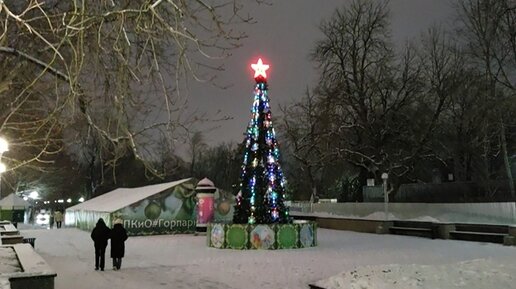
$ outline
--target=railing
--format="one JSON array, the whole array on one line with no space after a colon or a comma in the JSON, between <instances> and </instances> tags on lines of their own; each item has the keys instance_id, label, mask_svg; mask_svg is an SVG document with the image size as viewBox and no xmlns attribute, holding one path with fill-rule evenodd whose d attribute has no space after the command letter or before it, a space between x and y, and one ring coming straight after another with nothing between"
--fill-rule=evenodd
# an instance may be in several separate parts
<instances>
[{"instance_id":1,"label":"railing","mask_svg":"<svg viewBox=\"0 0 516 289\"><path fill-rule=\"evenodd\" d=\"M389 218L392 220L413 220L439 222L470 223L500 224L507 225L516 225L516 202L505 202L503 203L400 203L389 203ZM292 202L290 205L290 212L310 213L319 214L324 213L347 218L355 218L384 220L384 212L383 203L321 203L299 202Z\"/></svg>"},{"instance_id":2,"label":"railing","mask_svg":"<svg viewBox=\"0 0 516 289\"><path fill-rule=\"evenodd\" d=\"M292 202L290 205L290 211L306 213L309 213L313 211L313 203L309 202Z\"/></svg>"}]
</instances>

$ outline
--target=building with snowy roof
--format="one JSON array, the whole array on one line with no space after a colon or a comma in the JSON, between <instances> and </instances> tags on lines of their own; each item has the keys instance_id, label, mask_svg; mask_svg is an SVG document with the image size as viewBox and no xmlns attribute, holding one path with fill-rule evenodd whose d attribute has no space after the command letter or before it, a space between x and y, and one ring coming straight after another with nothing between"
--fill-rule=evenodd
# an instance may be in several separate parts
<instances>
[{"instance_id":1,"label":"building with snowy roof","mask_svg":"<svg viewBox=\"0 0 516 289\"><path fill-rule=\"evenodd\" d=\"M111 226L116 219L121 219L129 235L149 235L162 234L191 233L195 232L195 188L198 180L190 178L176 181L133 188L119 188L66 209L65 216L65 225L74 226L89 231L93 229L99 218L103 218L107 225Z\"/></svg>"},{"instance_id":2,"label":"building with snowy roof","mask_svg":"<svg viewBox=\"0 0 516 289\"><path fill-rule=\"evenodd\" d=\"M31 205L22 198L12 193L0 200L0 220L6 220L11 221L16 223L19 222L24 222L25 210Z\"/></svg>"}]
</instances>

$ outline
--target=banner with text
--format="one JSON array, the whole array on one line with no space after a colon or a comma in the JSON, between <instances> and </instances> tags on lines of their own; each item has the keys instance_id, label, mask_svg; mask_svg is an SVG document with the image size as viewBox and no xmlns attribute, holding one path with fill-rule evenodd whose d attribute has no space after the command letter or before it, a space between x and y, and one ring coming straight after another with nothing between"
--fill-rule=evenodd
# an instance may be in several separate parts
<instances>
[{"instance_id":1,"label":"banner with text","mask_svg":"<svg viewBox=\"0 0 516 289\"><path fill-rule=\"evenodd\" d=\"M130 236L184 233L191 233L195 232L196 219L195 212L195 181L183 183L117 211L112 214L112 220L119 218L123 219L123 224Z\"/></svg>"}]
</instances>

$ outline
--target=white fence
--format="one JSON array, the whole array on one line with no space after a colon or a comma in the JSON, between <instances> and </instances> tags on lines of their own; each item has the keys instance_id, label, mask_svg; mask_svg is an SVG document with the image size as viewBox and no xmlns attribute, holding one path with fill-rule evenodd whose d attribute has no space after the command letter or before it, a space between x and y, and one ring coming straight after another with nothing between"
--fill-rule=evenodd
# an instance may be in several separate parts
<instances>
[{"instance_id":1,"label":"white fence","mask_svg":"<svg viewBox=\"0 0 516 289\"><path fill-rule=\"evenodd\" d=\"M417 220L439 222L466 223L507 224L516 224L516 202L504 202L502 203L448 203L444 204L436 203L389 203L388 207L389 217L390 220ZM312 204L308 202L293 202L291 205L291 212L307 213L319 216L357 218L383 220L385 217L383 203L318 203Z\"/></svg>"}]
</instances>

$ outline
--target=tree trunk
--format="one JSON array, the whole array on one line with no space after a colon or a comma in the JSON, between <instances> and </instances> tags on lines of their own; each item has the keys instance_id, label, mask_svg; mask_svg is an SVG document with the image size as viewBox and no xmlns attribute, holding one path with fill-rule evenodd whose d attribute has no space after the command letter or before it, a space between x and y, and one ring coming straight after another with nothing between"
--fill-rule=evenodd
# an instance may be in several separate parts
<instances>
[{"instance_id":1,"label":"tree trunk","mask_svg":"<svg viewBox=\"0 0 516 289\"><path fill-rule=\"evenodd\" d=\"M509 160L507 148L507 143L505 133L505 129L504 124L502 119L500 119L500 139L502 152L502 156L504 161L505 169L507 174L507 178L509 183L509 187L512 200L516 200L516 195L515 191L514 180L512 174L511 166Z\"/></svg>"}]
</instances>

